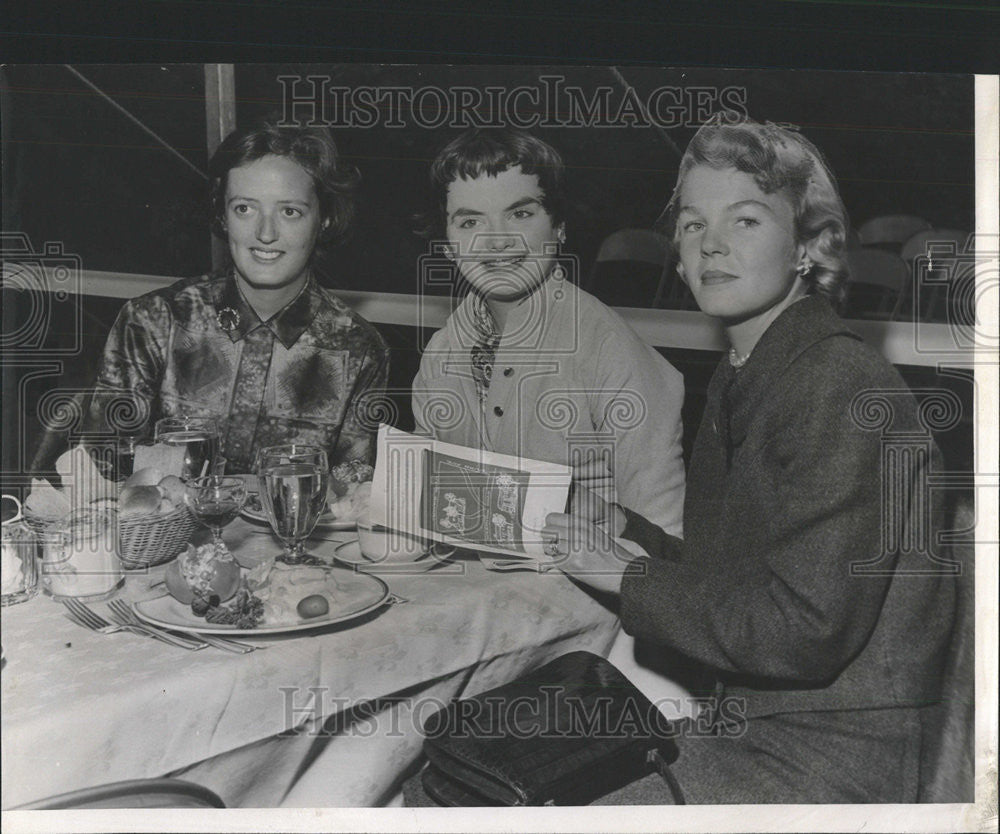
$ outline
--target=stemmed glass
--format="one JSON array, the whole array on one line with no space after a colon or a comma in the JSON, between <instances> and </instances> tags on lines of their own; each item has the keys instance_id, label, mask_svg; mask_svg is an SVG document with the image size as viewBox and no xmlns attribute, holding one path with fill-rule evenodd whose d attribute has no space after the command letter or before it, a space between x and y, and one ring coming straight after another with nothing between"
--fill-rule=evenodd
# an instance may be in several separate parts
<instances>
[{"instance_id":1,"label":"stemmed glass","mask_svg":"<svg viewBox=\"0 0 1000 834\"><path fill-rule=\"evenodd\" d=\"M299 564L313 561L313 557L304 554L303 543L311 534L326 507L328 499L329 467L326 452L319 447L301 444L289 444L264 448L258 456L258 473L261 501L275 535L283 542L285 550L277 559L288 564Z\"/></svg>"},{"instance_id":2,"label":"stemmed glass","mask_svg":"<svg viewBox=\"0 0 1000 834\"><path fill-rule=\"evenodd\" d=\"M228 551L222 539L222 530L237 516L246 500L247 492L245 481L239 477L233 476L210 475L188 480L185 486L185 499L191 511L200 522L212 530L216 552Z\"/></svg>"},{"instance_id":3,"label":"stemmed glass","mask_svg":"<svg viewBox=\"0 0 1000 834\"><path fill-rule=\"evenodd\" d=\"M180 416L159 419L155 425L155 442L174 446L180 446L185 448L185 456L181 479L185 481L216 473L215 467L218 458L219 430L217 422L214 418L204 417Z\"/></svg>"}]
</instances>

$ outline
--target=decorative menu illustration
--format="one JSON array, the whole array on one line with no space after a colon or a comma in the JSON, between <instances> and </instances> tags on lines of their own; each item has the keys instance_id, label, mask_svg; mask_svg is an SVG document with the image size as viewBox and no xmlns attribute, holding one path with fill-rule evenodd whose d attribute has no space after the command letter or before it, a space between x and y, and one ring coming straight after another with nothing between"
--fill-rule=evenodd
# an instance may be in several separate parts
<instances>
[{"instance_id":1,"label":"decorative menu illustration","mask_svg":"<svg viewBox=\"0 0 1000 834\"><path fill-rule=\"evenodd\" d=\"M470 461L438 451L424 450L423 481L421 520L425 528L479 545L485 544L524 553L521 519L524 507L524 496L529 487L530 473L481 461Z\"/></svg>"},{"instance_id":2,"label":"decorative menu illustration","mask_svg":"<svg viewBox=\"0 0 1000 834\"><path fill-rule=\"evenodd\" d=\"M371 512L372 522L442 542L487 552L530 557L544 556L540 534L548 513L565 511L572 470L567 466L469 448L421 437L384 425L379 428L376 469L373 481Z\"/></svg>"}]
</instances>

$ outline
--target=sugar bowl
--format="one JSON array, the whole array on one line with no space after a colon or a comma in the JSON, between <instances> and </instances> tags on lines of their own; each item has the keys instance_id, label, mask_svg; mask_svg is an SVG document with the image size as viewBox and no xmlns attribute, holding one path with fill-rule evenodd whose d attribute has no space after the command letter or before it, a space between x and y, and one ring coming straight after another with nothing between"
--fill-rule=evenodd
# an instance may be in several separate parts
<instances>
[{"instance_id":1,"label":"sugar bowl","mask_svg":"<svg viewBox=\"0 0 1000 834\"><path fill-rule=\"evenodd\" d=\"M38 592L38 571L34 538L29 527L23 521L20 501L13 496L3 495L3 501L12 503L17 507L12 517L2 522L2 561L0 561L0 605L7 606L28 600Z\"/></svg>"}]
</instances>

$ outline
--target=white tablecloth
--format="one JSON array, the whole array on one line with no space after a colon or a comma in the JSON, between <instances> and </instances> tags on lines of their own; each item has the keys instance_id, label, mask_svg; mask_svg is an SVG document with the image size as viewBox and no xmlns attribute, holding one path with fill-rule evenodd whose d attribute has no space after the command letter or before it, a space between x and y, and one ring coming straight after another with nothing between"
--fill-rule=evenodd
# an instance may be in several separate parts
<instances>
[{"instance_id":1,"label":"white tablecloth","mask_svg":"<svg viewBox=\"0 0 1000 834\"><path fill-rule=\"evenodd\" d=\"M44 596L1 610L2 642L7 657L2 673L2 807L7 808L50 795L123 779L177 775L214 789L230 807L331 807L380 805L389 800L420 754L419 723L452 697L483 691L570 650L585 649L606 654L617 630L617 619L600 603L560 573L489 573L474 559L415 575L383 576L394 593L409 600L338 627L253 640L268 648L240 656L211 648L192 653L130 634L100 635L77 626L65 616L63 607ZM275 541L247 522L237 521L225 533L233 548L277 549ZM130 602L164 592L149 587L163 569L129 578L121 595ZM335 545L326 542L315 548L329 553ZM107 613L104 603L93 604L98 613Z\"/></svg>"}]
</instances>

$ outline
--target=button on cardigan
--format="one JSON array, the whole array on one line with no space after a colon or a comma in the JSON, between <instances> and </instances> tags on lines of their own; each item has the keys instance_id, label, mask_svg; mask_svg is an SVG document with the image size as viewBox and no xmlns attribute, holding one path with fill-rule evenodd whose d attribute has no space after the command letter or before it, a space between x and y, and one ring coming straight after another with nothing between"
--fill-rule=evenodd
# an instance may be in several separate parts
<instances>
[{"instance_id":1,"label":"button on cardigan","mask_svg":"<svg viewBox=\"0 0 1000 834\"><path fill-rule=\"evenodd\" d=\"M683 378L661 355L641 340L615 312L568 281L551 278L510 313L493 364L505 371L493 375L484 402L478 402L470 352L477 340L472 298L467 296L426 347L413 388L413 409L418 431L455 444L563 464L589 452L613 455L615 492L607 496L637 509L667 532L680 534L684 487L684 470L681 447Z\"/></svg>"}]
</instances>

